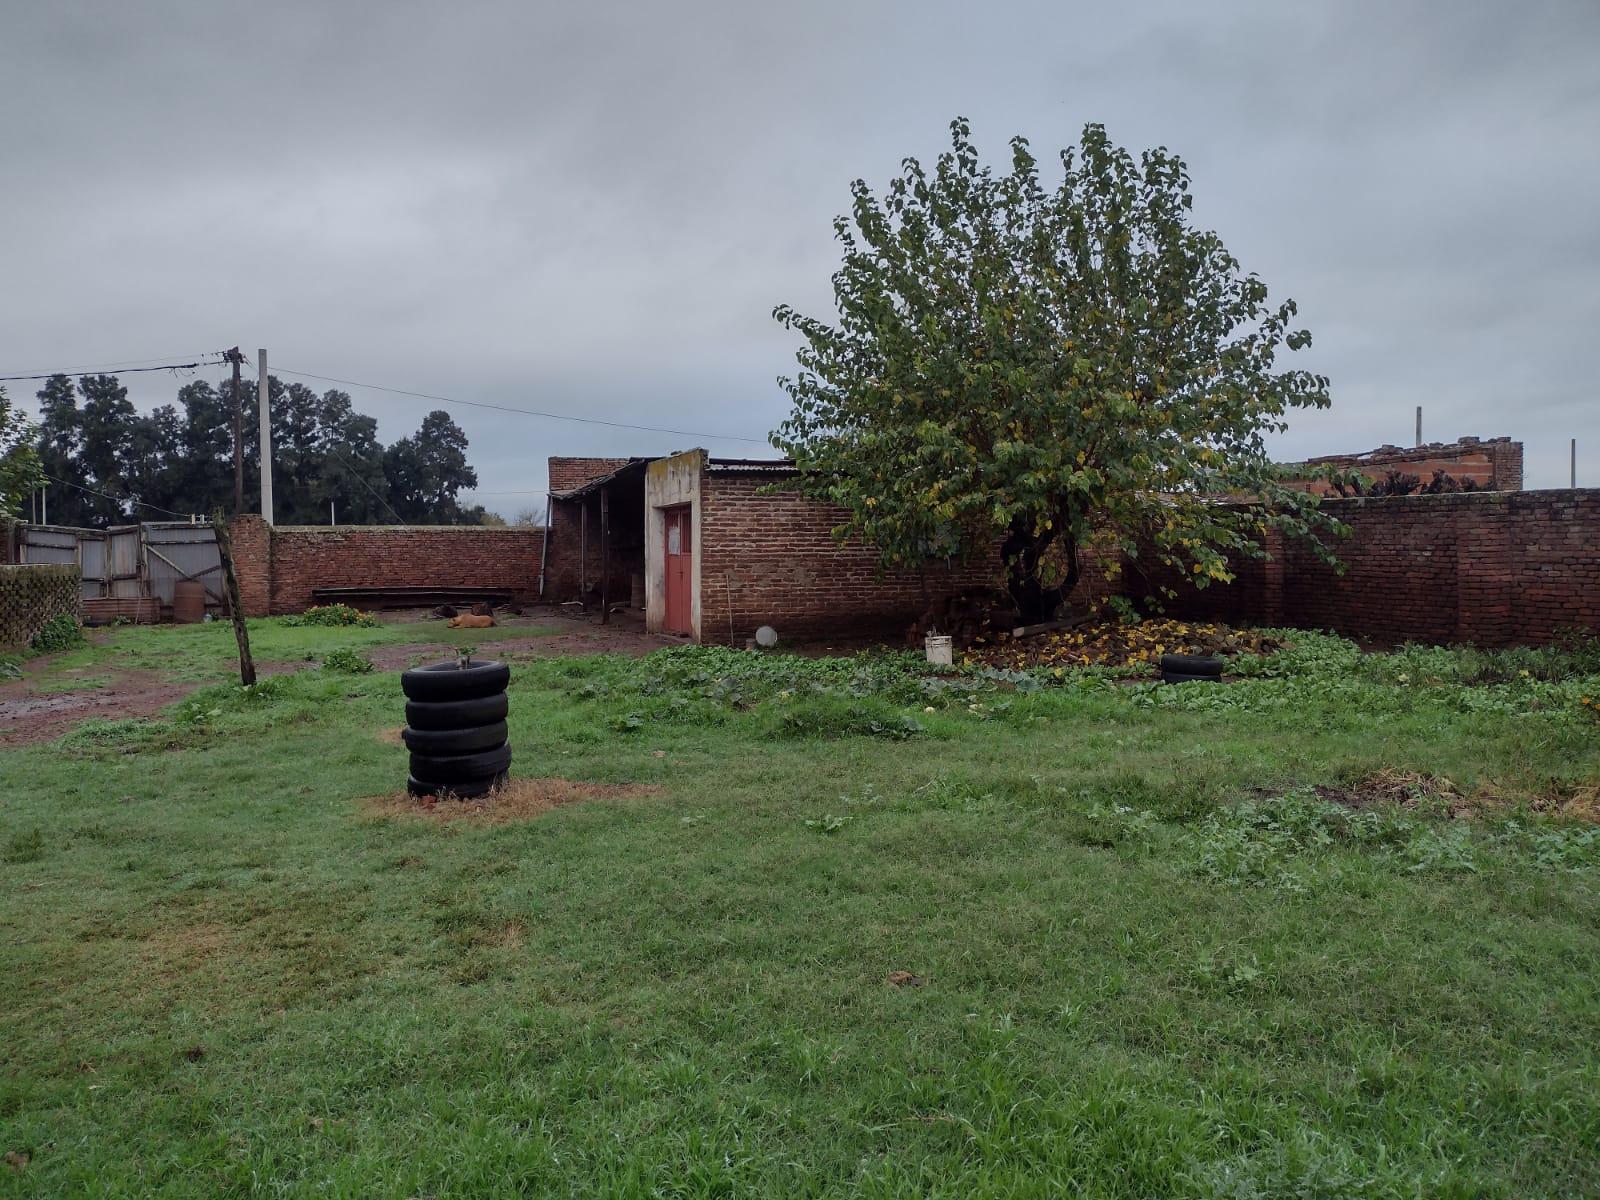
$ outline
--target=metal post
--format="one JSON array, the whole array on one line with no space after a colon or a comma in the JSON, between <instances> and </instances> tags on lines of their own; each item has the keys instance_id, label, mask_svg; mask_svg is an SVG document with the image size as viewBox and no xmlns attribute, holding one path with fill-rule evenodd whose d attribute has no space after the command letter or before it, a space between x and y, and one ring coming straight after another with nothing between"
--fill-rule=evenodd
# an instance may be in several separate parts
<instances>
[{"instance_id":1,"label":"metal post","mask_svg":"<svg viewBox=\"0 0 1600 1200\"><path fill-rule=\"evenodd\" d=\"M48 524L48 500L47 485L41 485L40 490L40 510L41 524Z\"/></svg>"},{"instance_id":2,"label":"metal post","mask_svg":"<svg viewBox=\"0 0 1600 1200\"><path fill-rule=\"evenodd\" d=\"M1418 404L1415 411L1415 439L1414 446L1422 446L1422 407Z\"/></svg>"},{"instance_id":3,"label":"metal post","mask_svg":"<svg viewBox=\"0 0 1600 1200\"><path fill-rule=\"evenodd\" d=\"M600 543L601 565L601 624L609 624L609 522L608 489L604 484L600 489Z\"/></svg>"},{"instance_id":4,"label":"metal post","mask_svg":"<svg viewBox=\"0 0 1600 1200\"><path fill-rule=\"evenodd\" d=\"M1575 437L1570 440L1570 487L1576 490L1576 439Z\"/></svg>"},{"instance_id":5,"label":"metal post","mask_svg":"<svg viewBox=\"0 0 1600 1200\"><path fill-rule=\"evenodd\" d=\"M336 525L336 517L335 502L330 499L330 526Z\"/></svg>"},{"instance_id":6,"label":"metal post","mask_svg":"<svg viewBox=\"0 0 1600 1200\"><path fill-rule=\"evenodd\" d=\"M260 469L261 515L270 526L273 522L272 447L268 364L267 349L258 349L258 399L260 423Z\"/></svg>"}]
</instances>

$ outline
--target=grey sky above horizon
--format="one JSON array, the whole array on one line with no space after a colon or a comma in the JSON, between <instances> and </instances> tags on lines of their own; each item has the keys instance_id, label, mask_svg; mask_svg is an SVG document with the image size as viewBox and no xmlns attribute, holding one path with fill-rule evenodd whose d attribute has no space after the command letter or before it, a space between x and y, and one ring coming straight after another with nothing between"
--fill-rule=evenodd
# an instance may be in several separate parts
<instances>
[{"instance_id":1,"label":"grey sky above horizon","mask_svg":"<svg viewBox=\"0 0 1600 1200\"><path fill-rule=\"evenodd\" d=\"M1585 357L1600 325L1600 5L1590 0L1520 3L823 3L777 6L743 3L44 4L0 0L0 137L6 182L0 236L0 375L268 346L273 366L491 403L761 439L787 412L776 377L791 370L796 341L770 318L777 302L824 316L838 254L830 226L856 176L881 186L904 156L934 157L959 113L995 163L1019 132L1045 160L1094 120L1131 151L1164 144L1189 162L1198 218L1279 296L1293 296L1316 344L1295 360L1331 376L1333 409L1299 416L1272 447L1283 459L1411 441L1414 405L1425 407L1424 440L1509 435L1525 442L1528 487L1566 486L1569 436L1579 438L1579 484L1600 487L1600 388ZM620 430L451 406L469 437L484 504L508 515L541 502L547 454L655 454L696 444L732 457L771 454L763 445ZM387 442L413 430L435 403L349 387ZM157 373L123 377L141 409L172 400L180 382Z\"/></svg>"}]
</instances>

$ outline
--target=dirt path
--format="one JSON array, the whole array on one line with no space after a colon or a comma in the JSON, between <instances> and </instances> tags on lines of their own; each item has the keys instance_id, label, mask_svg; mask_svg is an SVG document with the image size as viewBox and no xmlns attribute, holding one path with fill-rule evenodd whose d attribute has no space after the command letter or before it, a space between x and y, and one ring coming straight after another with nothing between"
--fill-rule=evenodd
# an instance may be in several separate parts
<instances>
[{"instance_id":1,"label":"dirt path","mask_svg":"<svg viewBox=\"0 0 1600 1200\"><path fill-rule=\"evenodd\" d=\"M121 719L149 716L184 698L202 684L192 681L173 681L154 671L106 667L92 672L99 685L52 691L46 685L62 686L62 676L52 674L49 657L26 662L22 679L0 684L0 749L53 740L91 719ZM635 620L603 626L577 619L541 613L533 617L514 620L516 624L561 629L557 634L485 640L478 648L478 656L540 657L613 653L641 656L661 647L682 644L682 639L646 634ZM420 641L372 647L366 652L378 670L396 671L419 662L453 658L457 647L446 643ZM309 668L311 663L293 661L257 663L262 677ZM435 622L413 617L417 634L424 635Z\"/></svg>"},{"instance_id":2,"label":"dirt path","mask_svg":"<svg viewBox=\"0 0 1600 1200\"><path fill-rule=\"evenodd\" d=\"M0 686L0 747L11 747L49 740L65 734L82 722L94 718L116 719L149 715L183 698L198 685L192 682L172 682L149 670L112 671L103 686L74 691L40 691L35 681L28 678Z\"/></svg>"},{"instance_id":3,"label":"dirt path","mask_svg":"<svg viewBox=\"0 0 1600 1200\"><path fill-rule=\"evenodd\" d=\"M610 653L639 657L664 647L685 644L685 639L646 633L636 620L621 619L607 625L541 612L512 623L561 630L557 633L540 636L487 638L474 648L477 658L575 656ZM419 662L454 658L458 647L446 643L421 641L373 647L367 655L379 670L400 670ZM418 633L431 626L443 628L443 620L417 619Z\"/></svg>"}]
</instances>

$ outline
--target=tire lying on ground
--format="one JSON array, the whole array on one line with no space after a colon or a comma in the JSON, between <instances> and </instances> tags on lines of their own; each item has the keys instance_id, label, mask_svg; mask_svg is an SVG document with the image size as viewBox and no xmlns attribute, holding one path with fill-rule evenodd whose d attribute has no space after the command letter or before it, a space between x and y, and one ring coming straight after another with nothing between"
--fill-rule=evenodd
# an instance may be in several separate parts
<instances>
[{"instance_id":1,"label":"tire lying on ground","mask_svg":"<svg viewBox=\"0 0 1600 1200\"><path fill-rule=\"evenodd\" d=\"M455 755L428 755L412 753L410 757L410 777L426 784L451 785L476 782L503 775L509 767L511 760L511 750L508 744L478 753Z\"/></svg>"},{"instance_id":2,"label":"tire lying on ground","mask_svg":"<svg viewBox=\"0 0 1600 1200\"><path fill-rule=\"evenodd\" d=\"M409 776L407 788L409 794L415 797L436 796L445 793L457 799L472 799L485 796L503 784L507 778L504 773L489 778L475 781L452 784L428 783Z\"/></svg>"},{"instance_id":3,"label":"tire lying on ground","mask_svg":"<svg viewBox=\"0 0 1600 1200\"><path fill-rule=\"evenodd\" d=\"M469 663L464 666L448 662L407 669L401 676L402 688L407 698L414 701L441 702L475 699L505 692L511 674L507 664L500 662Z\"/></svg>"},{"instance_id":4,"label":"tire lying on ground","mask_svg":"<svg viewBox=\"0 0 1600 1200\"><path fill-rule=\"evenodd\" d=\"M1199 682L1219 685L1222 681L1220 675L1212 674L1195 674L1162 670L1161 675L1162 683L1173 684Z\"/></svg>"},{"instance_id":5,"label":"tire lying on ground","mask_svg":"<svg viewBox=\"0 0 1600 1200\"><path fill-rule=\"evenodd\" d=\"M1160 668L1163 674L1170 672L1187 676L1198 677L1202 676L1221 677L1225 663L1218 657L1174 654L1163 654L1160 661Z\"/></svg>"},{"instance_id":6,"label":"tire lying on ground","mask_svg":"<svg viewBox=\"0 0 1600 1200\"><path fill-rule=\"evenodd\" d=\"M498 695L485 695L467 699L432 701L409 700L406 706L406 724L412 731L427 730L454 730L485 725L504 720L508 713L508 698L502 690Z\"/></svg>"},{"instance_id":7,"label":"tire lying on ground","mask_svg":"<svg viewBox=\"0 0 1600 1200\"><path fill-rule=\"evenodd\" d=\"M429 755L460 755L490 750L506 744L508 736L507 722L501 721L480 725L449 729L428 729L406 728L401 731L402 740L408 749L414 753Z\"/></svg>"}]
</instances>

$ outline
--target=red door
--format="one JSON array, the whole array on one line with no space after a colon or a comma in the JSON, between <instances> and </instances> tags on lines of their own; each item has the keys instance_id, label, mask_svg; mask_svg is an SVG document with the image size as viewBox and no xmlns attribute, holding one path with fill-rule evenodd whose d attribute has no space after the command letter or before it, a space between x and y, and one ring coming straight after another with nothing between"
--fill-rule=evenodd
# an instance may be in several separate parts
<instances>
[{"instance_id":1,"label":"red door","mask_svg":"<svg viewBox=\"0 0 1600 1200\"><path fill-rule=\"evenodd\" d=\"M663 509L665 545L665 612L664 627L666 632L688 635L692 633L691 618L691 598L692 530L691 507L685 506Z\"/></svg>"}]
</instances>

